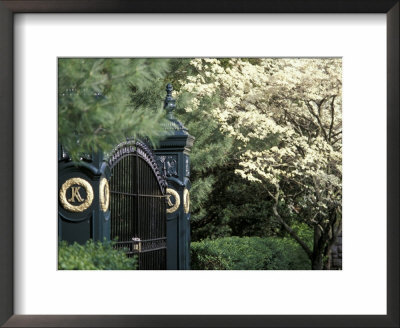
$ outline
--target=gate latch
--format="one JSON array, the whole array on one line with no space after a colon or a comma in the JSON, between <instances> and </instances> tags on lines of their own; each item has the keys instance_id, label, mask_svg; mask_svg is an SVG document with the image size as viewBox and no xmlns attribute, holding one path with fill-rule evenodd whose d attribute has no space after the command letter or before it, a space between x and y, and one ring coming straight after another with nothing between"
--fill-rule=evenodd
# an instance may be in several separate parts
<instances>
[{"instance_id":1,"label":"gate latch","mask_svg":"<svg viewBox=\"0 0 400 328\"><path fill-rule=\"evenodd\" d=\"M137 252L141 252L141 239L136 237L134 237L132 238L133 244L133 250Z\"/></svg>"}]
</instances>

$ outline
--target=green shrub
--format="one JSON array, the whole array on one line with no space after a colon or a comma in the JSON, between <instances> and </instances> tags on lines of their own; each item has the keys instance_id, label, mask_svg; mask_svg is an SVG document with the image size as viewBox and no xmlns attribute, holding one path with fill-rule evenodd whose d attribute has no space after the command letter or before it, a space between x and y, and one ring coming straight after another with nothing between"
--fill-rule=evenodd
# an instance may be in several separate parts
<instances>
[{"instance_id":1,"label":"green shrub","mask_svg":"<svg viewBox=\"0 0 400 328\"><path fill-rule=\"evenodd\" d=\"M113 248L113 242L96 242L89 240L83 245L76 243L69 245L64 241L59 242L58 255L58 269L61 270L132 270L136 269L136 257L128 258L123 250L117 250Z\"/></svg>"},{"instance_id":2,"label":"green shrub","mask_svg":"<svg viewBox=\"0 0 400 328\"><path fill-rule=\"evenodd\" d=\"M288 238L268 237L270 238L250 237L226 237L213 240L205 240L191 243L191 266L192 270L306 270L311 269L311 264L307 255L296 242Z\"/></svg>"}]
</instances>

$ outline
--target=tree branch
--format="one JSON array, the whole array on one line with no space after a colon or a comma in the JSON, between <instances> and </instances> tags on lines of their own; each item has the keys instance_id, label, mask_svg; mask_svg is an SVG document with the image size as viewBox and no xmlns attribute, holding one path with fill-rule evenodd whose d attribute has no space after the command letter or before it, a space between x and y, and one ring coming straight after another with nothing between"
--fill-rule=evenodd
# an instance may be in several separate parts
<instances>
[{"instance_id":1,"label":"tree branch","mask_svg":"<svg viewBox=\"0 0 400 328\"><path fill-rule=\"evenodd\" d=\"M277 192L275 196L268 190L267 191L270 195L275 201L274 205L273 206L273 210L274 214L278 220L289 234L295 239L307 254L311 260L312 258L312 252L306 244L300 238L294 231L283 219L280 215L277 209L278 202L279 198L279 189L277 186Z\"/></svg>"},{"instance_id":2,"label":"tree branch","mask_svg":"<svg viewBox=\"0 0 400 328\"><path fill-rule=\"evenodd\" d=\"M312 108L312 107L307 101L306 104L307 108L309 111L316 119L320 128L320 130L323 134L326 141L328 141L328 137L320 119L319 115L316 114Z\"/></svg>"},{"instance_id":3,"label":"tree branch","mask_svg":"<svg viewBox=\"0 0 400 328\"><path fill-rule=\"evenodd\" d=\"M330 106L331 108L331 123L329 129L329 142L331 141L331 137L334 123L334 103L336 96L333 96L331 102Z\"/></svg>"}]
</instances>

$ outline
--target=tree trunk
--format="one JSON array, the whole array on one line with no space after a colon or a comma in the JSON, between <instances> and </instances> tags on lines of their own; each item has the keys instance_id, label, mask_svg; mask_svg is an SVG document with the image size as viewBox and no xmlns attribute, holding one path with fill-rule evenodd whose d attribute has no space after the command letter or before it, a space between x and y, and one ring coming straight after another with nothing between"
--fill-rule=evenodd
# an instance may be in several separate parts
<instances>
[{"instance_id":1,"label":"tree trunk","mask_svg":"<svg viewBox=\"0 0 400 328\"><path fill-rule=\"evenodd\" d=\"M324 270L331 270L331 251L329 248L329 251L325 252L324 251L324 255L327 259L324 265Z\"/></svg>"},{"instance_id":2,"label":"tree trunk","mask_svg":"<svg viewBox=\"0 0 400 328\"><path fill-rule=\"evenodd\" d=\"M313 251L311 256L312 270L323 270L323 253L319 246L321 238L321 230L317 227L319 226L314 226L314 240Z\"/></svg>"},{"instance_id":3,"label":"tree trunk","mask_svg":"<svg viewBox=\"0 0 400 328\"><path fill-rule=\"evenodd\" d=\"M316 255L315 252L312 257L312 270L323 270L323 254L320 252L319 251Z\"/></svg>"}]
</instances>

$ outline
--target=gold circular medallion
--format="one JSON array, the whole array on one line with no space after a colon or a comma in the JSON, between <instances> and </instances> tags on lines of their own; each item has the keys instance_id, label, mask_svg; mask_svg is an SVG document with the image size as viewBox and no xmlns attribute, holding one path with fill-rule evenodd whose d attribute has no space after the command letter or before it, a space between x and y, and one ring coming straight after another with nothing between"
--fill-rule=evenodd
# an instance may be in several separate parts
<instances>
[{"instance_id":1,"label":"gold circular medallion","mask_svg":"<svg viewBox=\"0 0 400 328\"><path fill-rule=\"evenodd\" d=\"M107 179L103 177L100 181L99 192L99 194L100 206L103 212L105 212L108 210L109 204L109 198L110 200L109 193L109 185Z\"/></svg>"},{"instance_id":2,"label":"gold circular medallion","mask_svg":"<svg viewBox=\"0 0 400 328\"><path fill-rule=\"evenodd\" d=\"M184 212L185 214L189 213L190 205L190 195L188 189L185 188L183 194L183 202Z\"/></svg>"},{"instance_id":3,"label":"gold circular medallion","mask_svg":"<svg viewBox=\"0 0 400 328\"><path fill-rule=\"evenodd\" d=\"M168 206L172 206L169 208L167 208L167 213L172 213L176 211L179 208L180 204L180 198L178 192L173 189L169 188L167 188L166 191L167 198L167 202ZM172 196L175 200L175 202L174 202L171 200Z\"/></svg>"},{"instance_id":4,"label":"gold circular medallion","mask_svg":"<svg viewBox=\"0 0 400 328\"><path fill-rule=\"evenodd\" d=\"M65 181L61 188L59 192L59 198L62 205L65 209L71 212L82 212L89 208L92 203L94 197L92 187L89 182L81 178L75 177L77 178L71 178ZM86 197L84 195L81 190L81 186L85 189ZM71 189L70 198L67 197L67 191ZM76 205L71 203L78 203Z\"/></svg>"}]
</instances>

